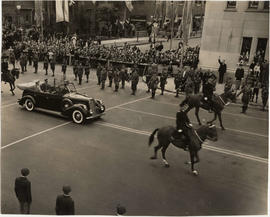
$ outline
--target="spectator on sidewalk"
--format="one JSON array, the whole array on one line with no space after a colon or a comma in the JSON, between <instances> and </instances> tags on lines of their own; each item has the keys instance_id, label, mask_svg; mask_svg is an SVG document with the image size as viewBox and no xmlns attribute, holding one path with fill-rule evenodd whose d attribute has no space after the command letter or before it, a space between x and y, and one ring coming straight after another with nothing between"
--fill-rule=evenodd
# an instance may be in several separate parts
<instances>
[{"instance_id":1,"label":"spectator on sidewalk","mask_svg":"<svg viewBox=\"0 0 270 217\"><path fill-rule=\"evenodd\" d=\"M236 90L240 90L239 89L241 85L241 82L244 76L244 70L241 63L240 65L239 63L239 67L236 69L235 76L236 80L235 84L236 86Z\"/></svg>"},{"instance_id":2,"label":"spectator on sidewalk","mask_svg":"<svg viewBox=\"0 0 270 217\"><path fill-rule=\"evenodd\" d=\"M245 84L242 88L240 92L237 94L237 98L241 93L242 95L242 99L241 99L243 104L242 108L242 112L240 112L246 114L246 112L248 108L248 106L251 96L252 93L251 86L250 84Z\"/></svg>"},{"instance_id":3,"label":"spectator on sidewalk","mask_svg":"<svg viewBox=\"0 0 270 217\"><path fill-rule=\"evenodd\" d=\"M20 204L20 213L23 214L30 214L30 206L32 202L31 187L31 183L27 178L30 172L28 168L25 168L21 169L21 177L16 178L15 183L15 190L16 196Z\"/></svg>"},{"instance_id":4,"label":"spectator on sidewalk","mask_svg":"<svg viewBox=\"0 0 270 217\"><path fill-rule=\"evenodd\" d=\"M226 73L227 67L227 66L224 59L223 60L223 61L220 60L220 56L218 60L218 61L220 65L218 70L219 74L219 84L222 84L223 82L224 74Z\"/></svg>"},{"instance_id":5,"label":"spectator on sidewalk","mask_svg":"<svg viewBox=\"0 0 270 217\"><path fill-rule=\"evenodd\" d=\"M71 191L71 187L69 186L63 186L62 191L63 189L63 193L62 195L58 195L56 201L56 208L55 206L56 215L75 215L75 207L74 202L72 198L69 194Z\"/></svg>"},{"instance_id":6,"label":"spectator on sidewalk","mask_svg":"<svg viewBox=\"0 0 270 217\"><path fill-rule=\"evenodd\" d=\"M262 99L262 111L265 111L265 109L268 99L269 92L268 87L265 83L262 87L261 95Z\"/></svg>"}]
</instances>

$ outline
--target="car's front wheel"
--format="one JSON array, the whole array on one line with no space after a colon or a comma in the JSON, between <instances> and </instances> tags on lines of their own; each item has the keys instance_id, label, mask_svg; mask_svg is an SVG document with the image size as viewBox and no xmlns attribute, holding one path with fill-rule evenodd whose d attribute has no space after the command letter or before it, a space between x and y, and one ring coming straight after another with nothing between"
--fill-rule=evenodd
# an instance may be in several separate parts
<instances>
[{"instance_id":1,"label":"car's front wheel","mask_svg":"<svg viewBox=\"0 0 270 217\"><path fill-rule=\"evenodd\" d=\"M28 98L29 99L26 99L24 104L26 109L28 110L26 111L33 111L35 107L34 102L33 103L32 99Z\"/></svg>"},{"instance_id":2,"label":"car's front wheel","mask_svg":"<svg viewBox=\"0 0 270 217\"><path fill-rule=\"evenodd\" d=\"M82 124L85 120L85 116L81 110L77 109L75 109L72 113L72 119L74 123L78 124Z\"/></svg>"}]
</instances>

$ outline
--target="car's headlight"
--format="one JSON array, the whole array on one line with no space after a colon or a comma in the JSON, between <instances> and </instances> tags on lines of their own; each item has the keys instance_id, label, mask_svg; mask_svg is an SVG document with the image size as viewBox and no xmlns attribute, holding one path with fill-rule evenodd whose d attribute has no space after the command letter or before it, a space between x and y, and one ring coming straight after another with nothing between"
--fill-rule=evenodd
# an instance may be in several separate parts
<instances>
[{"instance_id":1,"label":"car's headlight","mask_svg":"<svg viewBox=\"0 0 270 217\"><path fill-rule=\"evenodd\" d=\"M91 108L89 112L92 116L93 113L92 109Z\"/></svg>"}]
</instances>

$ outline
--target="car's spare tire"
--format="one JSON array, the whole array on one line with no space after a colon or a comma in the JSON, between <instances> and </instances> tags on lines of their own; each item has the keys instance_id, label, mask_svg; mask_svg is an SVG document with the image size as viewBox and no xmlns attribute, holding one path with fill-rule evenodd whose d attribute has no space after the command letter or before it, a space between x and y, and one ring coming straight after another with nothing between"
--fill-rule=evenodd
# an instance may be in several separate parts
<instances>
[{"instance_id":1,"label":"car's spare tire","mask_svg":"<svg viewBox=\"0 0 270 217\"><path fill-rule=\"evenodd\" d=\"M31 98L27 98L27 100L26 98L24 104L26 109L28 110L26 111L33 111L35 107L33 100Z\"/></svg>"},{"instance_id":2,"label":"car's spare tire","mask_svg":"<svg viewBox=\"0 0 270 217\"><path fill-rule=\"evenodd\" d=\"M74 109L71 116L74 123L79 124L80 124L84 123L85 119L85 115L83 111L81 110L83 109L76 108L78 109Z\"/></svg>"}]
</instances>

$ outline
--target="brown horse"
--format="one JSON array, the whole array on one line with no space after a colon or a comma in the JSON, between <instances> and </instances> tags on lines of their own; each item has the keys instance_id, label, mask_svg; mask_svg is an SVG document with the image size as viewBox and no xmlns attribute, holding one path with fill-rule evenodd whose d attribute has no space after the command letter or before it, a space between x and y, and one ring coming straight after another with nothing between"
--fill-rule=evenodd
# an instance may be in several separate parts
<instances>
[{"instance_id":1,"label":"brown horse","mask_svg":"<svg viewBox=\"0 0 270 217\"><path fill-rule=\"evenodd\" d=\"M171 142L174 145L179 148L183 148L183 144L187 144L188 146L188 150L190 154L191 165L191 169L194 175L198 175L198 173L194 168L194 164L199 162L199 159L198 152L201 148L203 142L207 139L211 140L212 141L217 141L217 131L215 126L213 125L204 125L195 130L193 129L189 131L189 136L190 140L188 141L184 138L174 139L172 142L172 135L173 137L175 130L176 132L176 128L172 126L166 126L159 129L159 128L155 129L149 138L149 145L150 147L154 139L154 135L158 132L157 136L158 140L158 145L154 147L154 155L150 158L153 159L157 159L157 151L162 148L161 153L162 151L162 157L164 164L165 162L165 167L169 167L169 163L167 162L165 154L168 147Z\"/></svg>"},{"instance_id":2,"label":"brown horse","mask_svg":"<svg viewBox=\"0 0 270 217\"><path fill-rule=\"evenodd\" d=\"M213 100L212 98L213 103L211 107L211 109L214 113L214 118L206 123L212 124L216 119L218 115L220 125L223 131L225 129L222 122L221 113L224 108L227 104L229 99L233 102L235 102L236 98L236 93L233 91L229 91L220 95L213 95ZM203 101L203 95L199 94L195 94L197 95L190 95L184 100L180 103L180 106L188 105L188 107L185 112L188 112L195 107L195 114L198 121L199 125L201 125L201 122L199 116L199 111L200 107L206 110L210 109L209 105Z\"/></svg>"},{"instance_id":3,"label":"brown horse","mask_svg":"<svg viewBox=\"0 0 270 217\"><path fill-rule=\"evenodd\" d=\"M7 83L5 82L9 83L10 87L10 91L11 91L13 96L15 95L14 92L15 86L15 82L16 78L20 77L19 76L18 71L12 70L11 72L9 71L5 73L2 73L1 76L1 81Z\"/></svg>"}]
</instances>

